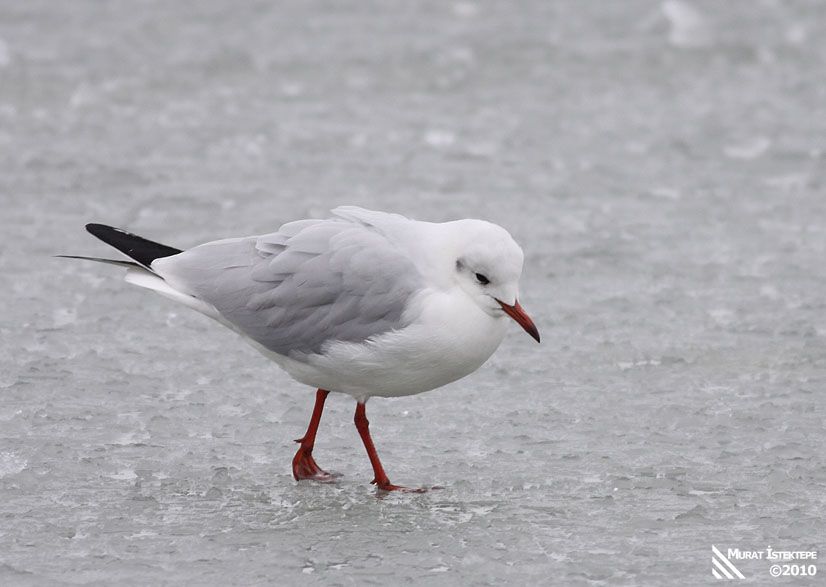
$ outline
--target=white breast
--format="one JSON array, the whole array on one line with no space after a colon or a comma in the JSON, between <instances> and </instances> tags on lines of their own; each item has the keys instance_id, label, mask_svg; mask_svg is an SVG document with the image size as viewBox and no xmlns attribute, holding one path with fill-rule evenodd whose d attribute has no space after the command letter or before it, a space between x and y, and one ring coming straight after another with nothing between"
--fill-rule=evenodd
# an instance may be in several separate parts
<instances>
[{"instance_id":1,"label":"white breast","mask_svg":"<svg viewBox=\"0 0 826 587\"><path fill-rule=\"evenodd\" d=\"M365 343L334 343L325 348L322 354L309 356L306 362L266 353L298 381L315 387L348 393L361 400L373 396L389 397L416 394L439 387L468 375L480 367L499 346L506 332L506 319L494 317L485 312L458 289L450 292L423 290L409 306L409 311L417 316L410 325L403 329L381 335Z\"/></svg>"}]
</instances>

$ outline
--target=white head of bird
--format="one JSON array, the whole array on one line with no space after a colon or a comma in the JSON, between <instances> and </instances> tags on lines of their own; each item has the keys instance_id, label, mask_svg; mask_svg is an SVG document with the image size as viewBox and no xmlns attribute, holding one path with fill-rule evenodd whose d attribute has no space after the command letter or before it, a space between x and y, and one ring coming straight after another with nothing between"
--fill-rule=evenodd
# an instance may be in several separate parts
<instances>
[{"instance_id":1,"label":"white head of bird","mask_svg":"<svg viewBox=\"0 0 826 587\"><path fill-rule=\"evenodd\" d=\"M456 221L458 237L454 251L454 277L457 285L481 308L491 316L500 317L508 316L516 321L535 339L539 342L539 336L537 328L518 303L519 281L523 267L524 255L521 248L504 228L495 224L480 220L467 219Z\"/></svg>"}]
</instances>

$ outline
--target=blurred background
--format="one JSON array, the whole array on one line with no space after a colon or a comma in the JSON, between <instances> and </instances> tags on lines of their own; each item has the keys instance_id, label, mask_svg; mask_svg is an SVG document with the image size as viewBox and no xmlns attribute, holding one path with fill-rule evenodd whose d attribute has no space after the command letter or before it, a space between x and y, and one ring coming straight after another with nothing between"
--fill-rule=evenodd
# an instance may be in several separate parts
<instances>
[{"instance_id":1,"label":"blurred background","mask_svg":"<svg viewBox=\"0 0 826 587\"><path fill-rule=\"evenodd\" d=\"M826 404L826 264L826 5L817 0L675 0L482 2L25 1L0 3L0 578L4 584L411 584L697 584L710 579L709 549L823 549ZM82 229L86 221L106 222L183 249L213 239L274 231L284 221L325 214L339 204L354 204L436 221L467 217L487 218L508 228L527 253L522 300L543 333L539 347L515 326L499 352L475 375L427 395L369 403L376 441L394 483L444 486L426 495L374 497L368 461L352 424L352 400L332 396L315 451L320 465L346 474L337 485L295 484L288 464L311 411L313 394L205 318L124 283L117 268L50 258L55 254L112 255ZM755 581L768 576L768 563L745 560L738 568Z\"/></svg>"}]
</instances>

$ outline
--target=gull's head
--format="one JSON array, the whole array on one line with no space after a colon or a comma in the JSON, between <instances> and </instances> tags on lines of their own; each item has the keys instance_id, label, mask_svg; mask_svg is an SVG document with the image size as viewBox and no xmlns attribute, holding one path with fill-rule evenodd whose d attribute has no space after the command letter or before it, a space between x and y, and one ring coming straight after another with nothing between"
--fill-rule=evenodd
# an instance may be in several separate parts
<instances>
[{"instance_id":1,"label":"gull's head","mask_svg":"<svg viewBox=\"0 0 826 587\"><path fill-rule=\"evenodd\" d=\"M484 311L493 316L500 317L508 316L513 319L538 342L540 340L537 328L518 302L519 280L521 276L524 258L522 250L506 230L495 224L479 220L463 220L455 222L458 235L454 262L455 278L458 286L474 300Z\"/></svg>"}]
</instances>

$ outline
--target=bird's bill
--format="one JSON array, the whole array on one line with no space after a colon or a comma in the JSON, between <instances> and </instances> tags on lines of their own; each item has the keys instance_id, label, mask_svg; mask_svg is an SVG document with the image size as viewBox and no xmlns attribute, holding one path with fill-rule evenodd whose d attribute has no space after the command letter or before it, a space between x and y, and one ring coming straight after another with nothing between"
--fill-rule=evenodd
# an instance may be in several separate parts
<instances>
[{"instance_id":1,"label":"bird's bill","mask_svg":"<svg viewBox=\"0 0 826 587\"><path fill-rule=\"evenodd\" d=\"M540 342L540 336L537 328L532 320L521 306L517 300L514 305L508 305L500 300L496 300L500 305L506 314L519 324L528 334L538 342Z\"/></svg>"}]
</instances>

